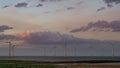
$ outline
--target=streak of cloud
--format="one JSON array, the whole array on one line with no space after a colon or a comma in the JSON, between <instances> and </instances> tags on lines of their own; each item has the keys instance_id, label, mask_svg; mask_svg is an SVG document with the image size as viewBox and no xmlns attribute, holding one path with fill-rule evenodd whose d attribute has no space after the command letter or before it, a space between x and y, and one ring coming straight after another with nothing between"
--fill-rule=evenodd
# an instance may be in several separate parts
<instances>
[{"instance_id":1,"label":"streak of cloud","mask_svg":"<svg viewBox=\"0 0 120 68\"><path fill-rule=\"evenodd\" d=\"M17 37L14 35L1 34L0 35L0 40L15 40Z\"/></svg>"},{"instance_id":2,"label":"streak of cloud","mask_svg":"<svg viewBox=\"0 0 120 68\"><path fill-rule=\"evenodd\" d=\"M7 5L3 6L3 8L8 8L9 6L10 5Z\"/></svg>"},{"instance_id":3,"label":"streak of cloud","mask_svg":"<svg viewBox=\"0 0 120 68\"><path fill-rule=\"evenodd\" d=\"M113 42L113 43L117 43L118 46L120 43L119 41L111 41L107 40L101 41L103 40L88 39L84 39L75 37L71 35L66 34L62 34L58 32L22 32L24 33L20 33L16 35L12 35L0 34L0 40L9 40L20 41L24 41L21 43L27 44L32 46L47 45L61 45L61 46L66 44L69 45L77 45L75 44L80 45L99 45L97 44L102 45L103 45Z\"/></svg>"},{"instance_id":4,"label":"streak of cloud","mask_svg":"<svg viewBox=\"0 0 120 68\"><path fill-rule=\"evenodd\" d=\"M109 7L113 7L114 3L116 6L116 4L120 4L120 0L103 0L107 5Z\"/></svg>"},{"instance_id":5,"label":"streak of cloud","mask_svg":"<svg viewBox=\"0 0 120 68\"><path fill-rule=\"evenodd\" d=\"M110 22L104 21L98 21L96 22L90 23L86 26L84 26L80 28L71 30L70 32L75 33L73 32L78 32L91 31L89 30L94 31L102 31L107 32L105 31L109 32L108 31L116 32L120 32L120 21L114 21Z\"/></svg>"},{"instance_id":6,"label":"streak of cloud","mask_svg":"<svg viewBox=\"0 0 120 68\"><path fill-rule=\"evenodd\" d=\"M97 12L101 11L105 9L105 7L102 7L98 9L97 8Z\"/></svg>"},{"instance_id":7,"label":"streak of cloud","mask_svg":"<svg viewBox=\"0 0 120 68\"><path fill-rule=\"evenodd\" d=\"M23 3L18 3L14 6L18 8L24 7L27 7L28 3L22 2Z\"/></svg>"},{"instance_id":8,"label":"streak of cloud","mask_svg":"<svg viewBox=\"0 0 120 68\"><path fill-rule=\"evenodd\" d=\"M44 44L49 45L53 44L56 45L64 45L66 43L69 45L78 44L82 44L89 43L87 44L92 43L101 42L97 40L87 39L85 39L77 38L71 35L63 34L62 34L58 32L24 32L22 33L21 33L17 35L19 39L24 41L26 43L33 45L40 45Z\"/></svg>"},{"instance_id":9,"label":"streak of cloud","mask_svg":"<svg viewBox=\"0 0 120 68\"><path fill-rule=\"evenodd\" d=\"M1 27L0 25L0 32L4 32L5 30L9 30L14 28L6 25L2 25Z\"/></svg>"},{"instance_id":10,"label":"streak of cloud","mask_svg":"<svg viewBox=\"0 0 120 68\"><path fill-rule=\"evenodd\" d=\"M55 2L62 1L64 0L38 0L41 2Z\"/></svg>"},{"instance_id":11,"label":"streak of cloud","mask_svg":"<svg viewBox=\"0 0 120 68\"><path fill-rule=\"evenodd\" d=\"M67 11L68 10L76 9L74 7L67 7Z\"/></svg>"},{"instance_id":12,"label":"streak of cloud","mask_svg":"<svg viewBox=\"0 0 120 68\"><path fill-rule=\"evenodd\" d=\"M43 6L43 4L39 4L35 7L39 7Z\"/></svg>"}]
</instances>

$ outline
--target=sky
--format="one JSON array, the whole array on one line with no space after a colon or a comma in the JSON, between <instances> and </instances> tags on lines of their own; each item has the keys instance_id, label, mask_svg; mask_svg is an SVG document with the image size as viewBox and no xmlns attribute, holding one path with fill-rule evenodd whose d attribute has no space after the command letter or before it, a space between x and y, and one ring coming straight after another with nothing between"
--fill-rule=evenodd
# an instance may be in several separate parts
<instances>
[{"instance_id":1,"label":"sky","mask_svg":"<svg viewBox=\"0 0 120 68\"><path fill-rule=\"evenodd\" d=\"M0 54L1 56L6 55L8 55L8 43L4 43L7 41L11 41L13 45L16 45L15 51L15 55L19 56L23 55L36 56L43 56L44 48L48 49L47 50L46 52L48 56L50 56L54 55L54 51L56 50L58 56L64 56L65 46L63 45L67 45L67 52L69 56L73 56L75 52L74 51L75 47L76 48L76 54L79 56L91 56L89 55L93 54L96 56L100 56L104 54L106 56L111 56L112 47L110 46L114 45L115 51L115 55L119 57L120 45L120 16L120 0L0 0ZM55 50L54 46L55 47L57 48ZM103 53L103 49L105 50Z\"/></svg>"}]
</instances>

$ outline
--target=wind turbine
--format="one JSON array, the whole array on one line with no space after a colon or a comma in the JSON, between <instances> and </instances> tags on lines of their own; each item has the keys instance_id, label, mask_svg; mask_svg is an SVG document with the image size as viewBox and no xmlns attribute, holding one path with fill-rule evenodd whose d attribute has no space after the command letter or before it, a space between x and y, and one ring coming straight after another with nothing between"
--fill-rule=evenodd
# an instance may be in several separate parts
<instances>
[{"instance_id":1,"label":"wind turbine","mask_svg":"<svg viewBox=\"0 0 120 68\"><path fill-rule=\"evenodd\" d=\"M77 55L76 51L77 53L77 49L78 48L74 47L74 54L75 58Z\"/></svg>"},{"instance_id":2,"label":"wind turbine","mask_svg":"<svg viewBox=\"0 0 120 68\"><path fill-rule=\"evenodd\" d=\"M112 59L113 61L115 56L114 52L115 48L114 47L113 42L110 43L112 50Z\"/></svg>"},{"instance_id":3,"label":"wind turbine","mask_svg":"<svg viewBox=\"0 0 120 68\"><path fill-rule=\"evenodd\" d=\"M46 56L46 47L43 47L44 52L43 50L44 56Z\"/></svg>"},{"instance_id":4,"label":"wind turbine","mask_svg":"<svg viewBox=\"0 0 120 68\"><path fill-rule=\"evenodd\" d=\"M104 42L103 41L104 44L102 48L102 56L106 56L105 55L106 48L110 45L108 43Z\"/></svg>"},{"instance_id":5,"label":"wind turbine","mask_svg":"<svg viewBox=\"0 0 120 68\"><path fill-rule=\"evenodd\" d=\"M113 43L111 44L112 50L112 60L114 60L114 55L115 57L114 51L114 47Z\"/></svg>"},{"instance_id":6,"label":"wind turbine","mask_svg":"<svg viewBox=\"0 0 120 68\"><path fill-rule=\"evenodd\" d=\"M102 50L101 53L102 51L102 56L105 56L105 52L106 46L105 40L103 43L102 41L103 45L101 49Z\"/></svg>"},{"instance_id":7,"label":"wind turbine","mask_svg":"<svg viewBox=\"0 0 120 68\"><path fill-rule=\"evenodd\" d=\"M12 42L10 41L5 43L8 43L9 47L9 57L13 56L12 55Z\"/></svg>"},{"instance_id":8,"label":"wind turbine","mask_svg":"<svg viewBox=\"0 0 120 68\"><path fill-rule=\"evenodd\" d=\"M46 48L48 47L39 47L43 49L43 56L46 56Z\"/></svg>"},{"instance_id":9,"label":"wind turbine","mask_svg":"<svg viewBox=\"0 0 120 68\"><path fill-rule=\"evenodd\" d=\"M112 48L112 59L113 61L115 56L114 51L115 49L112 41L110 44Z\"/></svg>"},{"instance_id":10,"label":"wind turbine","mask_svg":"<svg viewBox=\"0 0 120 68\"><path fill-rule=\"evenodd\" d=\"M93 52L93 46L90 45L89 47L91 54L89 55L93 56L94 55Z\"/></svg>"},{"instance_id":11,"label":"wind turbine","mask_svg":"<svg viewBox=\"0 0 120 68\"><path fill-rule=\"evenodd\" d=\"M64 49L65 53L64 51L64 56L67 57L67 45L63 46L65 47Z\"/></svg>"},{"instance_id":12,"label":"wind turbine","mask_svg":"<svg viewBox=\"0 0 120 68\"><path fill-rule=\"evenodd\" d=\"M64 40L64 57L67 57L67 43L65 37Z\"/></svg>"},{"instance_id":13,"label":"wind turbine","mask_svg":"<svg viewBox=\"0 0 120 68\"><path fill-rule=\"evenodd\" d=\"M54 56L56 56L56 48L58 47L54 46L53 48L54 52Z\"/></svg>"},{"instance_id":14,"label":"wind turbine","mask_svg":"<svg viewBox=\"0 0 120 68\"><path fill-rule=\"evenodd\" d=\"M13 45L12 48L12 56L14 56L14 50L16 46L17 45Z\"/></svg>"},{"instance_id":15,"label":"wind turbine","mask_svg":"<svg viewBox=\"0 0 120 68\"><path fill-rule=\"evenodd\" d=\"M65 37L64 35L64 38L62 34L61 38L63 42L64 52L64 57L67 57L67 42Z\"/></svg>"},{"instance_id":16,"label":"wind turbine","mask_svg":"<svg viewBox=\"0 0 120 68\"><path fill-rule=\"evenodd\" d=\"M105 47L102 47L102 56L105 56L105 53L104 55L105 51Z\"/></svg>"}]
</instances>

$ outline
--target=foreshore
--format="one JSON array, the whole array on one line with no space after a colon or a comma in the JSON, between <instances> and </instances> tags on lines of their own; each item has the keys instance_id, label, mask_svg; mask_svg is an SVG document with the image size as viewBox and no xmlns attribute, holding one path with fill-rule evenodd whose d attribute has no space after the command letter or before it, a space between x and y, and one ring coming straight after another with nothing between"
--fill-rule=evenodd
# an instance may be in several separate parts
<instances>
[{"instance_id":1,"label":"foreshore","mask_svg":"<svg viewBox=\"0 0 120 68\"><path fill-rule=\"evenodd\" d=\"M105 64L101 64L89 63L74 63L70 64L56 64L56 68L58 67L59 68L120 68L120 64L107 64L103 63Z\"/></svg>"},{"instance_id":2,"label":"foreshore","mask_svg":"<svg viewBox=\"0 0 120 68\"><path fill-rule=\"evenodd\" d=\"M48 61L50 62L46 61L37 61L23 60L0 60L0 64L0 68L3 68L1 66L3 66L5 68L21 68L19 67L24 68L30 68L28 67L37 68L120 68L120 62L118 61L102 61L104 60L98 61L68 61L56 62L52 62ZM6 67L7 66L9 67Z\"/></svg>"}]
</instances>

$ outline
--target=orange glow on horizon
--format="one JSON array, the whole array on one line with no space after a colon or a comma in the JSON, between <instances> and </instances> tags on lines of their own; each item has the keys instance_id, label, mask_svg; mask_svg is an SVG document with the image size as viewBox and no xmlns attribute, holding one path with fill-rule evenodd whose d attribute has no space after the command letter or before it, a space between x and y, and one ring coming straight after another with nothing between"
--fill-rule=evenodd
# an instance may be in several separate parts
<instances>
[{"instance_id":1,"label":"orange glow on horizon","mask_svg":"<svg viewBox=\"0 0 120 68\"><path fill-rule=\"evenodd\" d=\"M17 35L21 38L23 38L27 36L30 36L31 32L32 31L25 31L27 32L22 32L18 34Z\"/></svg>"}]
</instances>

